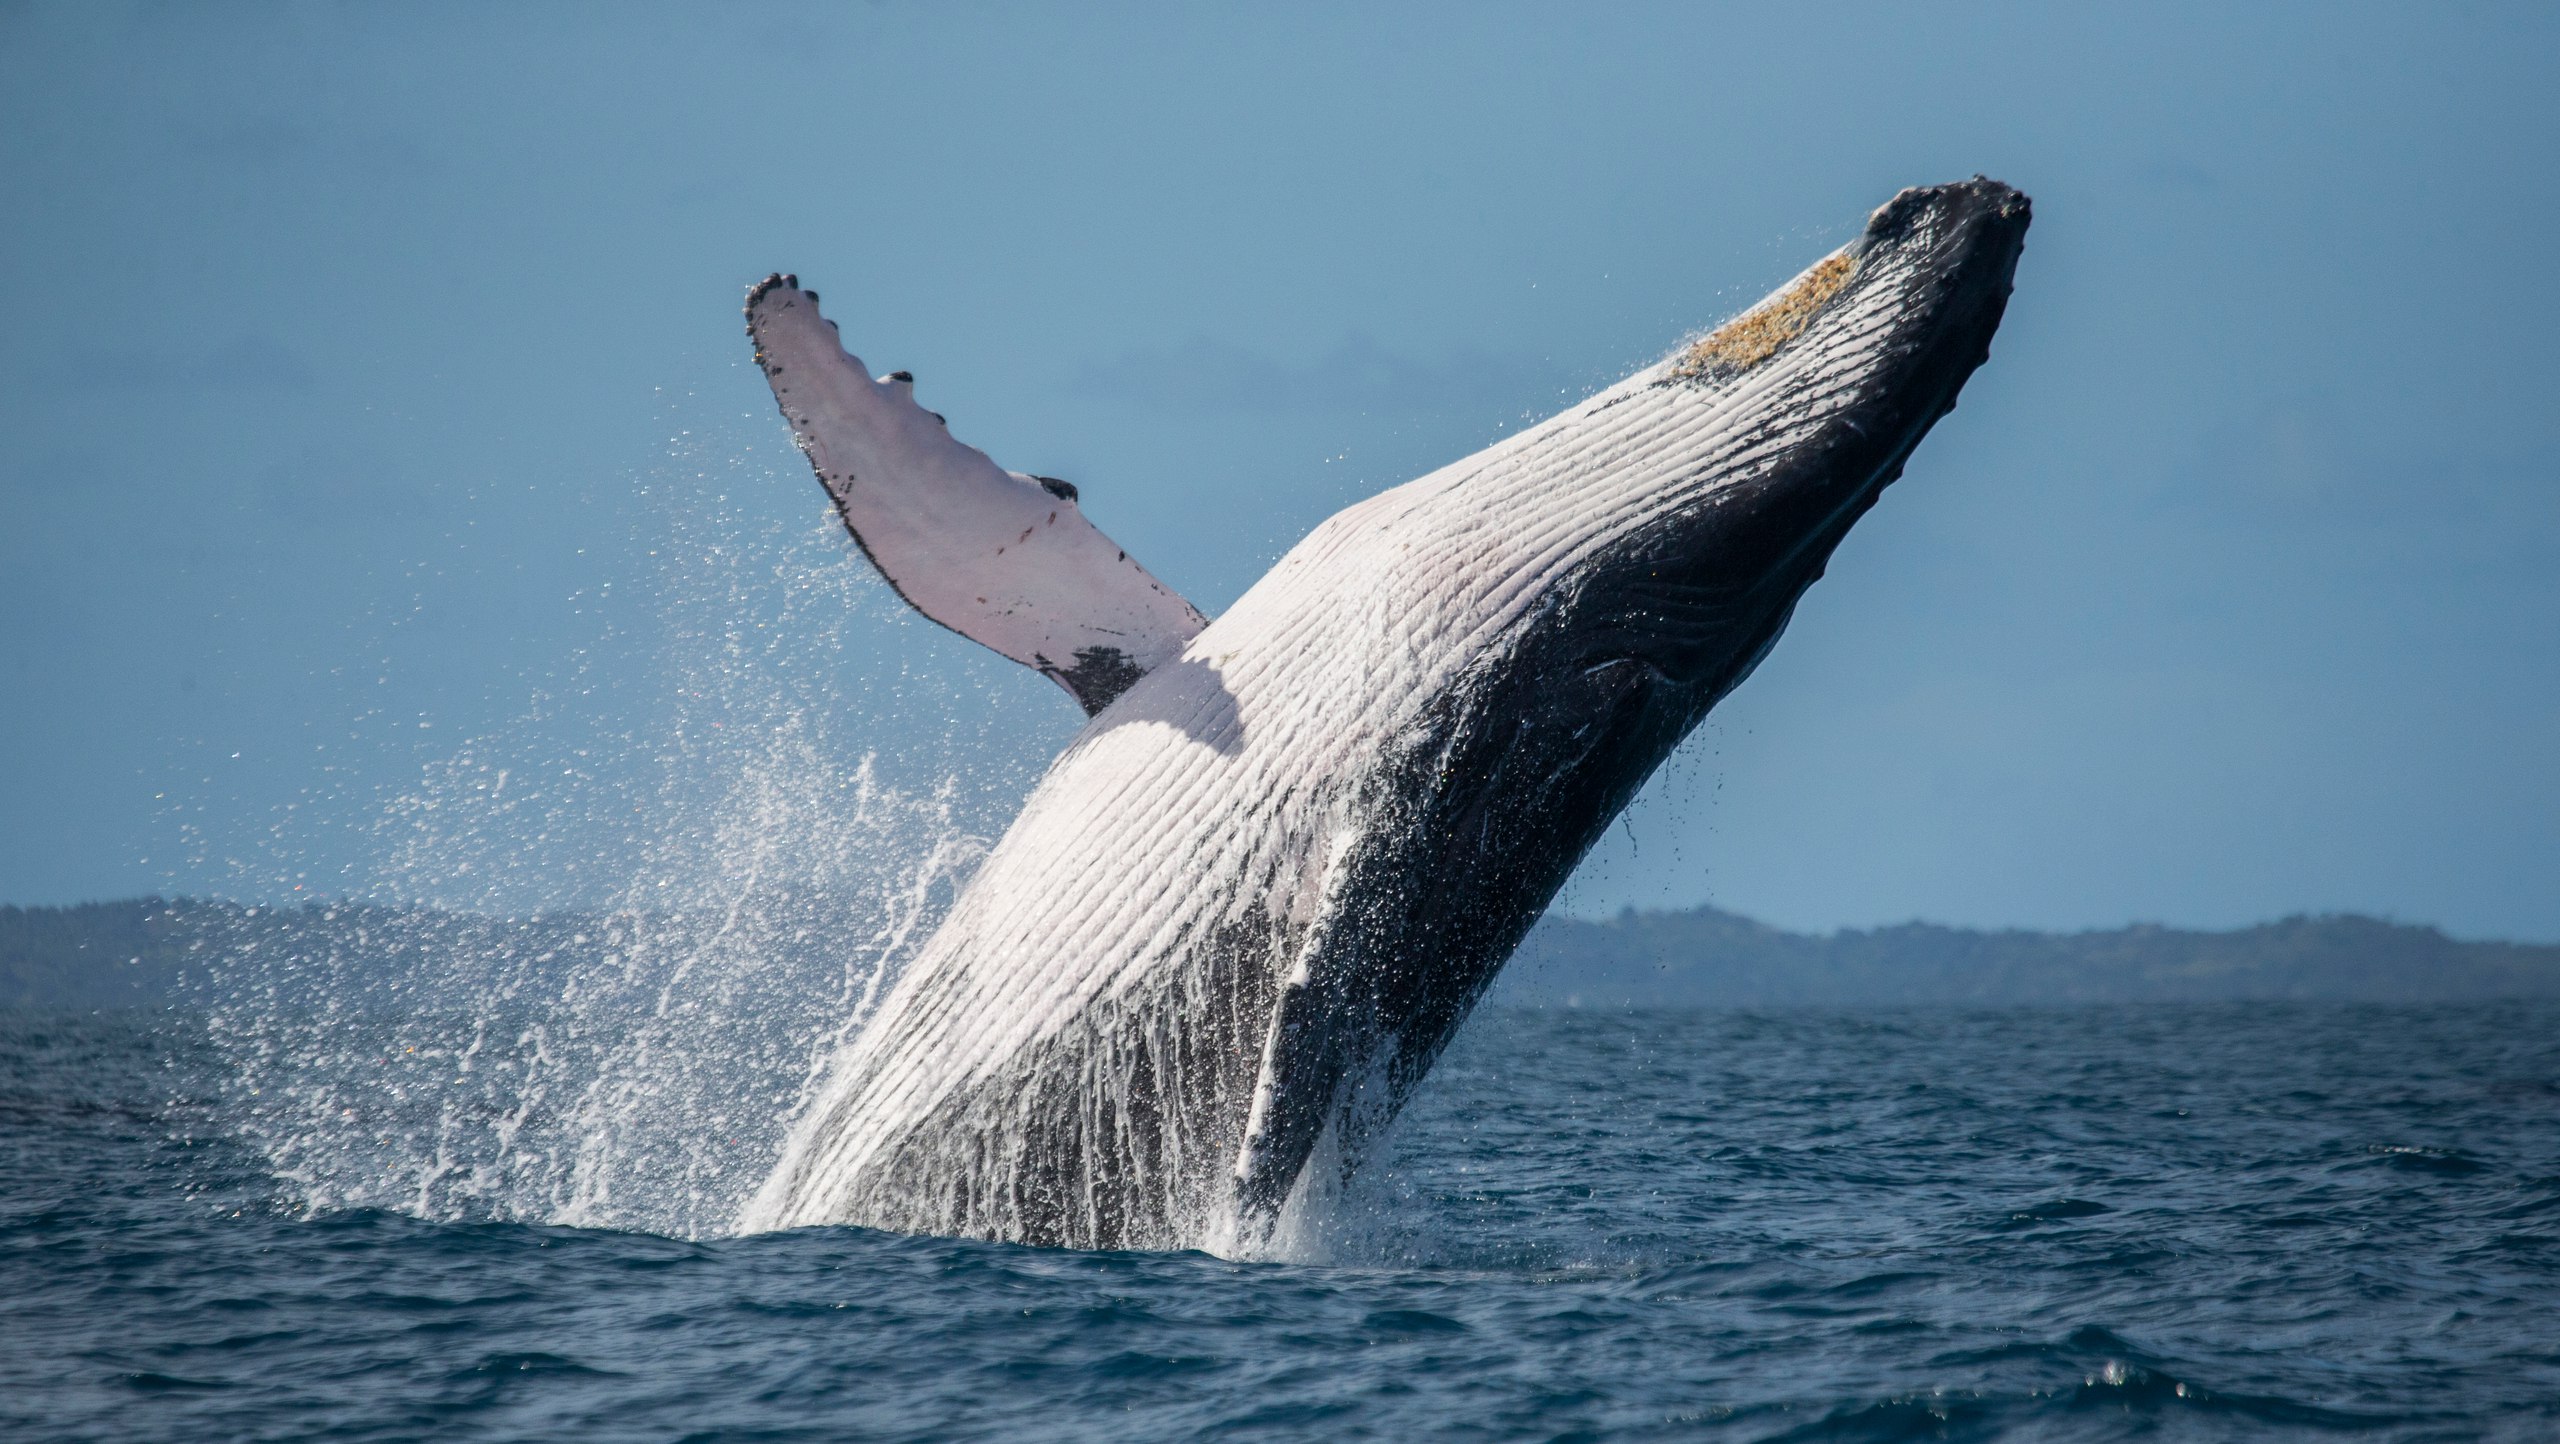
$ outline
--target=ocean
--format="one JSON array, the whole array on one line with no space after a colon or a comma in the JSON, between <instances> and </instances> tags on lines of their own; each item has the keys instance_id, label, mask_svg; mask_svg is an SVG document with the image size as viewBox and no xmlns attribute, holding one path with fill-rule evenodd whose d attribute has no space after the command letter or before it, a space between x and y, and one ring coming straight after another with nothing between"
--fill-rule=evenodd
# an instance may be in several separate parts
<instances>
[{"instance_id":1,"label":"ocean","mask_svg":"<svg viewBox=\"0 0 2560 1444\"><path fill-rule=\"evenodd\" d=\"M833 1228L746 1237L571 1226L462 1192L319 1189L305 1142L289 1168L242 1077L242 1054L189 1011L0 1014L0 1436L13 1440L1298 1439L1302 1440L2560 1438L2560 1005L2405 1007L2269 1004L1977 1011L1488 1011L1472 1021L1324 1232L1287 1259L1073 1253ZM750 1187L763 1157L748 1156L704 1186Z\"/></svg>"}]
</instances>

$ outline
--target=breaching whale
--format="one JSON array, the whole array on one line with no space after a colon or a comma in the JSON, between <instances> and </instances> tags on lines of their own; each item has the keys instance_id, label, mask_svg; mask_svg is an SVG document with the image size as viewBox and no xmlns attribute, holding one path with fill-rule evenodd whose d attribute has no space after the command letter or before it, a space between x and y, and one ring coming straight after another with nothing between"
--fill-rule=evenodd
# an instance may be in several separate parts
<instances>
[{"instance_id":1,"label":"breaching whale","mask_svg":"<svg viewBox=\"0 0 2560 1444\"><path fill-rule=\"evenodd\" d=\"M802 1108L775 1169L738 1220L746 1230L830 1223L1075 1247L1252 1249L1268 1238L1293 1198L1348 1177L1578 861L1672 748L1767 654L1804 591L1989 351L2030 217L2023 194L1981 178L1903 192L1874 213L1861 235L1746 312L1639 373L1464 460L1353 505L1319 526L1212 623L1085 521L1067 483L1003 470L916 402L907 373L872 378L793 276L771 276L748 294L748 329L781 410L857 543L899 594L930 617L1055 679L1091 714L970 883Z\"/></svg>"}]
</instances>

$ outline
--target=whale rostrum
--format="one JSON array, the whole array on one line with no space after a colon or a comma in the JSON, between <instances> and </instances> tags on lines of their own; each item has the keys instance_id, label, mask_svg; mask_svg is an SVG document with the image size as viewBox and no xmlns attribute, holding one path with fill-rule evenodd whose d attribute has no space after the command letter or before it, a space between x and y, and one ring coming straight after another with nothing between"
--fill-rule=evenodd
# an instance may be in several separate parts
<instances>
[{"instance_id":1,"label":"whale rostrum","mask_svg":"<svg viewBox=\"0 0 2560 1444\"><path fill-rule=\"evenodd\" d=\"M774 1172L739 1217L744 1229L831 1223L1076 1247L1253 1249L1297 1200L1337 1185L1356 1168L1569 873L1655 768L1772 647L1801 595L1989 352L2030 218L2025 195L1981 178L1894 196L1854 240L1745 313L1637 374L1464 460L1350 506L1320 525L1212 623L1083 519L1073 487L1004 469L955 439L901 373L873 380L792 276L773 276L749 293L748 326L781 408L856 541L903 596L938 621L1054 678L1091 713L974 878L803 1107Z\"/></svg>"}]
</instances>

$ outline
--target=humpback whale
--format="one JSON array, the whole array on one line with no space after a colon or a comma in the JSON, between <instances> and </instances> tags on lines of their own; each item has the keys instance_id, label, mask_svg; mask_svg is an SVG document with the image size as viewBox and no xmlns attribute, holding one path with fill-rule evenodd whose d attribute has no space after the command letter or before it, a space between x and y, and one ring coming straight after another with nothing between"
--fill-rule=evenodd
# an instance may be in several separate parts
<instances>
[{"instance_id":1,"label":"humpback whale","mask_svg":"<svg viewBox=\"0 0 2560 1444\"><path fill-rule=\"evenodd\" d=\"M1350 1176L1570 872L1662 760L1767 655L1806 589L1989 352L2030 218L2026 196L1983 177L1897 194L1844 246L1750 309L1621 382L1464 460L1349 506L1320 525L1212 622L1086 521L1069 483L1004 470L918 402L908 373L872 377L794 276L773 275L748 293L747 328L781 411L857 544L901 596L929 617L1054 679L1090 714L971 881L802 1106L775 1169L738 1218L744 1230L831 1223L1082 1248L1252 1250L1270 1239L1291 1205Z\"/></svg>"}]
</instances>

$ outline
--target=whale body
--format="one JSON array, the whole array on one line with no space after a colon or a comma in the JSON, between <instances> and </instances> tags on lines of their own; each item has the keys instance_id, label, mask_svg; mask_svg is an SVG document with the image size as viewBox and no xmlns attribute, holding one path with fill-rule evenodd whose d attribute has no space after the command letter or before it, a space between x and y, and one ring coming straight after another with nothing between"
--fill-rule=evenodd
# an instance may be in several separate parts
<instances>
[{"instance_id":1,"label":"whale body","mask_svg":"<svg viewBox=\"0 0 2560 1444\"><path fill-rule=\"evenodd\" d=\"M1316 528L1223 615L1209 623L1085 522L1066 484L1002 471L914 402L910 377L870 378L791 277L751 292L748 324L784 412L864 551L921 610L1060 681L1093 715L797 1117L776 1169L738 1219L746 1230L831 1223L1072 1247L1253 1249L1296 1199L1339 1183L1370 1149L1569 873L1662 760L1768 653L1800 596L1989 352L2030 217L2024 195L1981 178L1899 194L1847 245L1747 312L1639 373L1467 459L1348 507Z\"/></svg>"}]
</instances>

